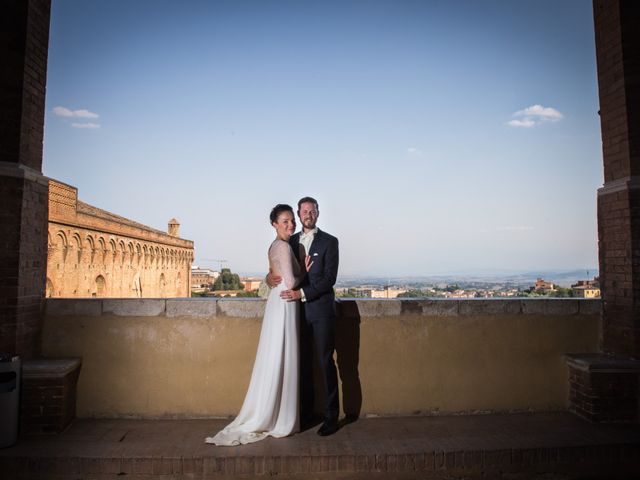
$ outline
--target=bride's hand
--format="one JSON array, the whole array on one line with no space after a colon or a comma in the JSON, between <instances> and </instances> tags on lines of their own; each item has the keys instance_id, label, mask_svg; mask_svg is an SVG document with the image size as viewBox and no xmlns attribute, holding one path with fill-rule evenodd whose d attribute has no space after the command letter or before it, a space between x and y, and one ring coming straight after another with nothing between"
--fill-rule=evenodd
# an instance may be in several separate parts
<instances>
[{"instance_id":1,"label":"bride's hand","mask_svg":"<svg viewBox=\"0 0 640 480\"><path fill-rule=\"evenodd\" d=\"M305 260L305 268L306 272L309 272L314 262L312 261L310 256L308 255L306 255Z\"/></svg>"}]
</instances>

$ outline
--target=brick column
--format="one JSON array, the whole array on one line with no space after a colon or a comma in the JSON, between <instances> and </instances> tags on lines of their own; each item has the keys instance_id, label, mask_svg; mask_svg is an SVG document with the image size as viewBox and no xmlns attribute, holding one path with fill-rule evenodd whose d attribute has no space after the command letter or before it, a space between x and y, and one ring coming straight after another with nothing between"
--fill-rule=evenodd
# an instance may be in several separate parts
<instances>
[{"instance_id":1,"label":"brick column","mask_svg":"<svg viewBox=\"0 0 640 480\"><path fill-rule=\"evenodd\" d=\"M633 0L593 0L604 170L604 186L598 190L598 225L600 282L603 301L602 322L602 354L571 354L567 356L570 386L569 410L592 421L637 421L639 417L640 327L640 27L640 2Z\"/></svg>"},{"instance_id":2,"label":"brick column","mask_svg":"<svg viewBox=\"0 0 640 480\"><path fill-rule=\"evenodd\" d=\"M42 174L42 162L45 97L50 11L50 0L5 0L0 7L1 40L0 45L0 57L2 64L0 71L0 226L2 233L0 237L0 352L15 353L27 358L37 355L40 349L41 311L45 290L47 247L48 197L48 181Z\"/></svg>"},{"instance_id":3,"label":"brick column","mask_svg":"<svg viewBox=\"0 0 640 480\"><path fill-rule=\"evenodd\" d=\"M640 27L640 2L632 0L594 0L594 12L596 47L605 184L598 192L598 221L600 277L603 300L603 352L640 358Z\"/></svg>"}]
</instances>

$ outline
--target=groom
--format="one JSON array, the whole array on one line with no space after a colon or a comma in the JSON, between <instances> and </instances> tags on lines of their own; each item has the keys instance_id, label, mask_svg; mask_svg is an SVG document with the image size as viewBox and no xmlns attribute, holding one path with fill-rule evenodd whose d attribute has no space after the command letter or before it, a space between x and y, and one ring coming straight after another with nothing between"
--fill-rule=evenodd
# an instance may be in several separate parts
<instances>
[{"instance_id":1,"label":"groom","mask_svg":"<svg viewBox=\"0 0 640 480\"><path fill-rule=\"evenodd\" d=\"M302 231L291 236L289 243L303 264L306 255L310 255L312 263L310 270L296 289L283 291L280 296L289 301L301 300L300 319L300 343L301 421L303 425L311 422L313 414L313 402L314 398L312 360L312 341L316 350L318 362L321 367L325 390L324 421L317 433L322 436L330 435L338 431L339 405L337 371L334 360L336 315L333 287L336 281L339 260L338 243L337 238L317 228L316 224L319 214L318 202L309 196L299 200L297 213L302 225ZM269 274L266 281L272 288L281 282L280 277Z\"/></svg>"}]
</instances>

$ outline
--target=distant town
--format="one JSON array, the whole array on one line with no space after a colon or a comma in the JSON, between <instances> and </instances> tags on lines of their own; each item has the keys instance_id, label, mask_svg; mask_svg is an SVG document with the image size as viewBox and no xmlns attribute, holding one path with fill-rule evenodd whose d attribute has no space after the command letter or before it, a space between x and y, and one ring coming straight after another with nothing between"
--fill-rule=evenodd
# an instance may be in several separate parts
<instances>
[{"instance_id":1,"label":"distant town","mask_svg":"<svg viewBox=\"0 0 640 480\"><path fill-rule=\"evenodd\" d=\"M457 299L480 298L537 297L557 297L600 298L600 289L598 277L586 278L579 278L579 271L569 272L551 273L551 278L533 277L529 274L510 275L476 278L470 276L412 277L388 279L372 277L339 278L335 287L336 298L363 298L382 299L405 298L446 298ZM191 276L191 286L192 296L243 297L258 297L260 286L264 278L256 276L241 276L232 272L229 268L222 268L220 271L193 266Z\"/></svg>"}]
</instances>

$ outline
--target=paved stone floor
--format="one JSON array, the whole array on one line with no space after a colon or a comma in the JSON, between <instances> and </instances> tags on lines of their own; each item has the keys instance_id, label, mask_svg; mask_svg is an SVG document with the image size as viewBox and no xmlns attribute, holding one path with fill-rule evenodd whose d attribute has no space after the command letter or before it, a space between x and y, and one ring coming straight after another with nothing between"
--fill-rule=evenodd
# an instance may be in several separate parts
<instances>
[{"instance_id":1,"label":"paved stone floor","mask_svg":"<svg viewBox=\"0 0 640 480\"><path fill-rule=\"evenodd\" d=\"M259 443L237 447L215 447L204 443L204 438L225 426L227 420L172 420L82 419L76 421L61 435L22 437L16 446L0 450L0 478L7 479L165 479L249 478L255 476L277 476L281 478L349 478L364 479L387 478L409 479L420 478L488 478L558 480L595 478L625 480L640 477L640 425L592 424L566 412L423 417L365 418L345 425L332 437L318 437L314 428L284 439L267 439Z\"/></svg>"}]
</instances>

